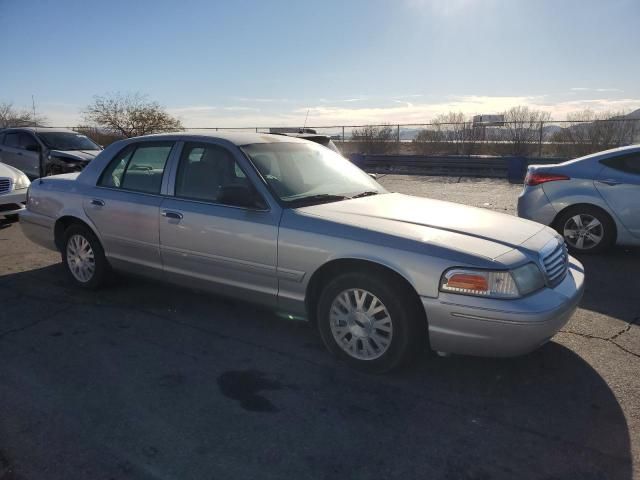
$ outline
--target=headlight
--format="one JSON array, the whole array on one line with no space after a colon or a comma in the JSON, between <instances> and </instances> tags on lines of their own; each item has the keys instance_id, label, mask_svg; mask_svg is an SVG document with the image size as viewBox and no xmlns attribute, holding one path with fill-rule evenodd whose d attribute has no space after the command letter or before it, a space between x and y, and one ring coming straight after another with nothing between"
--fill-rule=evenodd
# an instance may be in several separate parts
<instances>
[{"instance_id":1,"label":"headlight","mask_svg":"<svg viewBox=\"0 0 640 480\"><path fill-rule=\"evenodd\" d=\"M17 179L15 183L14 189L17 190L21 189L28 188L30 184L30 181L26 175L22 174L20 174Z\"/></svg>"},{"instance_id":2,"label":"headlight","mask_svg":"<svg viewBox=\"0 0 640 480\"><path fill-rule=\"evenodd\" d=\"M440 291L493 298L517 298L537 290L544 285L544 278L538 267L533 262L509 271L487 271L459 268L449 269L443 274L440 285Z\"/></svg>"}]
</instances>

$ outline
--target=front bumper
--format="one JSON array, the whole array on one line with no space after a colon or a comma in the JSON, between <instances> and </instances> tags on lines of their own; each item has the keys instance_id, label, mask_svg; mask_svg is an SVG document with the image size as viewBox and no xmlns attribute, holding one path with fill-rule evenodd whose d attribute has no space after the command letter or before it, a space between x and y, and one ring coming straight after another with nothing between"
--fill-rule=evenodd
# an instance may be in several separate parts
<instances>
[{"instance_id":1,"label":"front bumper","mask_svg":"<svg viewBox=\"0 0 640 480\"><path fill-rule=\"evenodd\" d=\"M4 217L21 213L25 208L27 188L16 190L7 194L0 195L0 217Z\"/></svg>"},{"instance_id":2,"label":"front bumper","mask_svg":"<svg viewBox=\"0 0 640 480\"><path fill-rule=\"evenodd\" d=\"M584 291L584 268L578 261L570 257L569 269L564 280L554 288L545 288L529 296L515 300L502 300L441 293L438 298L421 297L427 315L431 348L436 351L458 354L494 357L508 357L529 353L548 341L552 336L566 324L576 310Z\"/></svg>"}]
</instances>

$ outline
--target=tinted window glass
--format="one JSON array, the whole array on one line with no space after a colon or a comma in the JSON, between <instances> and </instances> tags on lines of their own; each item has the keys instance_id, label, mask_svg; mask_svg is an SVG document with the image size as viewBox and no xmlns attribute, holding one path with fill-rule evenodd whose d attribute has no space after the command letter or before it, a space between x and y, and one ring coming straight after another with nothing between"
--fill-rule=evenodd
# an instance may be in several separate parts
<instances>
[{"instance_id":1,"label":"tinted window glass","mask_svg":"<svg viewBox=\"0 0 640 480\"><path fill-rule=\"evenodd\" d=\"M120 187L122 180L122 176L132 154L135 149L131 147L129 147L118 153L110 163L107 168L103 173L99 181L99 185L110 187Z\"/></svg>"},{"instance_id":2,"label":"tinted window glass","mask_svg":"<svg viewBox=\"0 0 640 480\"><path fill-rule=\"evenodd\" d=\"M635 154L622 156L606 159L601 162L611 168L622 171L627 173L636 174L640 174L640 153Z\"/></svg>"},{"instance_id":3,"label":"tinted window glass","mask_svg":"<svg viewBox=\"0 0 640 480\"><path fill-rule=\"evenodd\" d=\"M181 157L177 173L175 192L175 196L190 199L221 203L220 193L223 187L234 185L249 185L245 174L237 164L230 152L220 146L191 144L187 143L184 147Z\"/></svg>"},{"instance_id":4,"label":"tinted window glass","mask_svg":"<svg viewBox=\"0 0 640 480\"><path fill-rule=\"evenodd\" d=\"M4 144L7 146L15 148L20 148L19 133L7 133L6 135Z\"/></svg>"},{"instance_id":5,"label":"tinted window glass","mask_svg":"<svg viewBox=\"0 0 640 480\"><path fill-rule=\"evenodd\" d=\"M20 133L19 135L19 139L20 147L18 148L22 148L25 149L30 146L39 146L39 145L37 141L32 135L25 133Z\"/></svg>"},{"instance_id":6,"label":"tinted window glass","mask_svg":"<svg viewBox=\"0 0 640 480\"><path fill-rule=\"evenodd\" d=\"M147 193L160 193L162 178L164 171L173 143L154 143L134 146L126 149L119 153L112 161L102 175L99 185L120 188Z\"/></svg>"}]
</instances>

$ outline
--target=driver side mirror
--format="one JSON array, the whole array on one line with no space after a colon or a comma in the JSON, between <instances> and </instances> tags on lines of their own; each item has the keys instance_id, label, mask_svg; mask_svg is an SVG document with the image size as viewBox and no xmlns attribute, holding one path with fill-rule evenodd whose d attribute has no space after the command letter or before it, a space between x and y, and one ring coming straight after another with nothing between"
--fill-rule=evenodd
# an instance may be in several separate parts
<instances>
[{"instance_id":1,"label":"driver side mirror","mask_svg":"<svg viewBox=\"0 0 640 480\"><path fill-rule=\"evenodd\" d=\"M25 150L33 152L40 152L41 150L40 145L36 144L30 144L32 145L27 145L25 146Z\"/></svg>"},{"instance_id":2,"label":"driver side mirror","mask_svg":"<svg viewBox=\"0 0 640 480\"><path fill-rule=\"evenodd\" d=\"M372 179L377 180L377 174L373 173L368 173L368 174Z\"/></svg>"},{"instance_id":3,"label":"driver side mirror","mask_svg":"<svg viewBox=\"0 0 640 480\"><path fill-rule=\"evenodd\" d=\"M243 184L230 184L222 187L218 198L218 202L227 205L247 208L266 209L267 207L264 201L256 191L250 186Z\"/></svg>"}]
</instances>

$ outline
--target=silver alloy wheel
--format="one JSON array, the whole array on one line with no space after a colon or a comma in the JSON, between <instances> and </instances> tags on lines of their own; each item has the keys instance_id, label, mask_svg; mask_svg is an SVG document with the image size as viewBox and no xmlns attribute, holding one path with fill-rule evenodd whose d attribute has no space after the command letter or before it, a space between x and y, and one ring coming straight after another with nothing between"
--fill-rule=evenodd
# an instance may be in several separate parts
<instances>
[{"instance_id":1,"label":"silver alloy wheel","mask_svg":"<svg viewBox=\"0 0 640 480\"><path fill-rule=\"evenodd\" d=\"M341 292L333 301L330 310L330 327L334 338L339 346L350 356L359 360L372 360L378 358L384 354L391 344L393 329L392 320L385 306L378 297L366 290L354 288Z\"/></svg>"},{"instance_id":2,"label":"silver alloy wheel","mask_svg":"<svg viewBox=\"0 0 640 480\"><path fill-rule=\"evenodd\" d=\"M83 236L79 234L72 235L67 244L66 253L67 263L72 274L77 280L83 283L87 283L92 279L95 272L95 258L94 253L88 240Z\"/></svg>"},{"instance_id":3,"label":"silver alloy wheel","mask_svg":"<svg viewBox=\"0 0 640 480\"><path fill-rule=\"evenodd\" d=\"M600 244L604 237L604 227L598 219L589 214L577 214L567 219L563 228L563 235L566 241L573 247L579 250L586 250L591 249Z\"/></svg>"}]
</instances>

